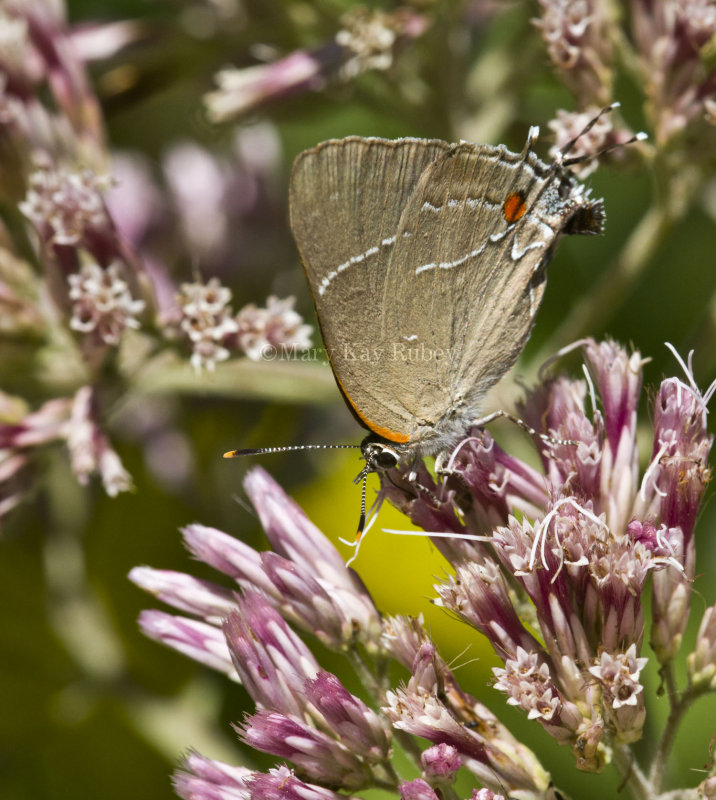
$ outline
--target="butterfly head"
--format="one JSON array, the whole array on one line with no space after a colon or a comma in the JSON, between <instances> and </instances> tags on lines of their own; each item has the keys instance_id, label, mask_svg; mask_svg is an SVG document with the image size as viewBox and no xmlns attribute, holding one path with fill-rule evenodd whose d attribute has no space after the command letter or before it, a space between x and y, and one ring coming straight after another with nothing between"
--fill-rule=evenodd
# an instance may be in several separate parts
<instances>
[{"instance_id":1,"label":"butterfly head","mask_svg":"<svg viewBox=\"0 0 716 800\"><path fill-rule=\"evenodd\" d=\"M404 447L389 442L375 434L370 434L364 438L361 444L361 451L366 463L365 472L382 472L394 468L398 463L403 452Z\"/></svg>"}]
</instances>

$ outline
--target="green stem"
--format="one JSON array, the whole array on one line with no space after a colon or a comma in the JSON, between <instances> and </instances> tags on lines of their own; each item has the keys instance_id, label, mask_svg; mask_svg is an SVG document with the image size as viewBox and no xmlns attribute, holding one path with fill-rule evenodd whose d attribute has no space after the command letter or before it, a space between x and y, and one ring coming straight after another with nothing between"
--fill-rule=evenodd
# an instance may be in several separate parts
<instances>
[{"instance_id":1,"label":"green stem","mask_svg":"<svg viewBox=\"0 0 716 800\"><path fill-rule=\"evenodd\" d=\"M665 690L669 701L670 709L679 703L680 699L674 671L673 661L671 660L663 664L659 672L665 686Z\"/></svg>"},{"instance_id":2,"label":"green stem","mask_svg":"<svg viewBox=\"0 0 716 800\"><path fill-rule=\"evenodd\" d=\"M671 703L671 710L663 731L662 736L653 758L649 775L649 780L655 791L659 792L663 779L666 763L679 726L683 717L690 706L704 691L688 687L680 697L670 692L670 697L674 698Z\"/></svg>"},{"instance_id":3,"label":"green stem","mask_svg":"<svg viewBox=\"0 0 716 800\"><path fill-rule=\"evenodd\" d=\"M401 747L406 753L411 758L418 768L422 769L421 760L422 752L412 735L408 734L401 730L393 728L393 734L396 740L400 743Z\"/></svg>"},{"instance_id":4,"label":"green stem","mask_svg":"<svg viewBox=\"0 0 716 800\"><path fill-rule=\"evenodd\" d=\"M383 700L383 696L387 687L384 680L379 679L376 674L363 656L362 652L356 647L352 647L347 654L354 669L363 686L374 700L377 706Z\"/></svg>"},{"instance_id":5,"label":"green stem","mask_svg":"<svg viewBox=\"0 0 716 800\"><path fill-rule=\"evenodd\" d=\"M627 745L615 745L613 752L613 762L618 772L622 777L624 785L628 786L634 800L653 800L655 795L650 784L636 761L632 751Z\"/></svg>"},{"instance_id":6,"label":"green stem","mask_svg":"<svg viewBox=\"0 0 716 800\"><path fill-rule=\"evenodd\" d=\"M575 303L564 321L552 335L532 362L538 366L565 345L601 330L606 322L615 312L631 288L646 268L668 235L676 220L669 206L655 205L648 210L630 236L621 252L602 275L596 286Z\"/></svg>"}]
</instances>

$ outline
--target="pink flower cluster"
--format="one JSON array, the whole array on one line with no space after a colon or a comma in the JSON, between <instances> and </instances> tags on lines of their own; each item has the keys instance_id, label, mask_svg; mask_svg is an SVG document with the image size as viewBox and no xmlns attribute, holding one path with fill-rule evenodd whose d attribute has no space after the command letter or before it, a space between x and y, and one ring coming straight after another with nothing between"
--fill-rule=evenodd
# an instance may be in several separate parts
<instances>
[{"instance_id":1,"label":"pink flower cluster","mask_svg":"<svg viewBox=\"0 0 716 800\"><path fill-rule=\"evenodd\" d=\"M505 453L485 430L474 430L453 452L443 473L434 477L424 465L400 464L384 477L382 493L423 529L450 562L454 572L435 586L440 604L486 636L504 665L495 670L495 688L559 743L570 746L578 769L597 773L612 762L643 796L658 795L662 771L658 766L647 775L625 748L642 737L648 699L640 675L646 666L644 595L651 588L651 641L654 654L673 689L673 702L689 703L716 685L716 630L713 607L706 611L689 664L688 685L680 696L673 675L673 659L682 644L695 574L694 523L710 473L707 462L712 440L706 429L707 405L714 387L701 394L684 362L685 379L665 378L655 397L651 456L640 475L637 434L643 360L612 342L583 341L585 380L549 379L527 396L521 416L540 433L534 438L544 466L540 471ZM472 798L549 797L550 776L537 759L482 703L463 691L418 619L381 616L353 572L346 569L340 555L263 471L256 469L247 476L246 488L274 550L260 553L218 530L194 524L183 532L191 554L233 579L234 591L178 573L145 568L133 569L132 580L181 612L144 611L140 622L146 634L242 682L258 709L236 728L244 742L291 764L263 773L229 767L192 754L175 779L180 796L200 800L222 796L338 798L337 789L350 792L377 786L397 791L404 800L435 800L466 769L484 785ZM325 672L294 629L347 656L373 703L368 705L347 690L336 675ZM392 740L413 757L422 774L417 780L401 780L392 761ZM387 668L391 659L411 671L407 684L392 686Z\"/></svg>"}]
</instances>

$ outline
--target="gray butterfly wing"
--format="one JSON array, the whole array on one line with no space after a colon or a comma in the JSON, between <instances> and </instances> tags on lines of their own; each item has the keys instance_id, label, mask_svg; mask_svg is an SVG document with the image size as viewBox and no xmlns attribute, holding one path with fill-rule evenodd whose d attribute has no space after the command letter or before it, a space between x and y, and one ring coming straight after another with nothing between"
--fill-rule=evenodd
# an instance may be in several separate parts
<instances>
[{"instance_id":1,"label":"gray butterfly wing","mask_svg":"<svg viewBox=\"0 0 716 800\"><path fill-rule=\"evenodd\" d=\"M433 427L449 432L477 415L477 406L485 391L515 363L529 334L544 288L544 268L557 234L537 213L525 213L537 200L537 212L548 168L531 152L526 158L502 148L464 143L455 146L425 169L402 213L384 287L381 337L416 355L407 368L396 358L386 379L396 390L396 397L407 412L425 426L422 436L431 436ZM391 301L400 292L400 306Z\"/></svg>"},{"instance_id":2,"label":"gray butterfly wing","mask_svg":"<svg viewBox=\"0 0 716 800\"><path fill-rule=\"evenodd\" d=\"M408 409L386 390L382 379L386 356L379 338L387 267L402 213L424 170L451 146L441 141L403 139L396 141L350 137L326 142L298 156L292 172L289 195L290 221L313 296L324 341L338 383L350 406L368 428L393 441L406 441L414 424Z\"/></svg>"}]
</instances>

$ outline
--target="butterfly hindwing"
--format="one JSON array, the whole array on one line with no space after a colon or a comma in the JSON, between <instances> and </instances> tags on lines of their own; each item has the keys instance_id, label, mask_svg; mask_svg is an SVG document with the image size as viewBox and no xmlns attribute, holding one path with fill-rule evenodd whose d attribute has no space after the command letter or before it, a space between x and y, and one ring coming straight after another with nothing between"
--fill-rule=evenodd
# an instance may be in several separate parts
<instances>
[{"instance_id":1,"label":"butterfly hindwing","mask_svg":"<svg viewBox=\"0 0 716 800\"><path fill-rule=\"evenodd\" d=\"M545 286L542 264L555 238L555 232L536 215L524 213L538 198L545 182L544 165L503 148L463 143L438 157L421 175L402 214L384 288L382 337L407 343L416 355L401 375L393 374L392 380L401 403L418 419L434 425L460 404L475 407L483 393L515 363L528 335ZM389 299L399 292L405 293L397 305Z\"/></svg>"}]
</instances>

